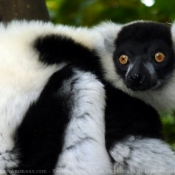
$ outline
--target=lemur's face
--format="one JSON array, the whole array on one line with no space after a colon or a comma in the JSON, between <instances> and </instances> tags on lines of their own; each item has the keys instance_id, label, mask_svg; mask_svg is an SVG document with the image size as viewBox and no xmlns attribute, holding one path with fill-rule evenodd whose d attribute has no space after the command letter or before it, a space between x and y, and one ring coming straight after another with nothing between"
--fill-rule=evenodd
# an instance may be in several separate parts
<instances>
[{"instance_id":1,"label":"lemur's face","mask_svg":"<svg viewBox=\"0 0 175 175\"><path fill-rule=\"evenodd\" d=\"M149 89L155 89L159 88L165 84L174 69L175 65L175 58L172 43L171 36L170 27L162 24L156 23L147 23L149 22L144 23L140 22L141 23L135 23L125 26L120 32L115 42L116 48L114 55L114 60L116 68L117 73L120 75L127 87L133 90L139 90L141 91Z\"/></svg>"}]
</instances>

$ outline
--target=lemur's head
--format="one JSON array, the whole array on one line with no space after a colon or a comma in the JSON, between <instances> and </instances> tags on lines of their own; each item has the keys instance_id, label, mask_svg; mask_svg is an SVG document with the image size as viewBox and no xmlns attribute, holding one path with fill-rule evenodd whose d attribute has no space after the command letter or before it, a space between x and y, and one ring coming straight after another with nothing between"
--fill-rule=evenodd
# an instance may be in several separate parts
<instances>
[{"instance_id":1,"label":"lemur's head","mask_svg":"<svg viewBox=\"0 0 175 175\"><path fill-rule=\"evenodd\" d=\"M175 66L175 58L173 49L173 45L171 33L171 29L168 25L152 22L135 22L137 23L132 23L123 27L118 34L117 38L115 40L115 50L113 56L114 62L116 69L117 73L123 80L127 87L132 90L137 91L137 90L141 91L149 89L156 89L161 87L169 78Z\"/></svg>"},{"instance_id":2,"label":"lemur's head","mask_svg":"<svg viewBox=\"0 0 175 175\"><path fill-rule=\"evenodd\" d=\"M94 49L100 58L104 79L112 85L117 88L134 97L138 98L151 105L158 110L164 110L175 109L174 105L175 103L175 21L171 26L164 24L154 22L146 21L137 21L123 25L110 22L105 22L93 28L93 32L95 32L97 37L94 41Z\"/></svg>"}]
</instances>

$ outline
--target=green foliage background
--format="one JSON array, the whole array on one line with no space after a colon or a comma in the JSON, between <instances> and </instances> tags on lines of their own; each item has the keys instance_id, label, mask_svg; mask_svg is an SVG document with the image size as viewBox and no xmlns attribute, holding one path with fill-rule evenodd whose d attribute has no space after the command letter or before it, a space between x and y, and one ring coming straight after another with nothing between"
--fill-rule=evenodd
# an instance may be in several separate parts
<instances>
[{"instance_id":1,"label":"green foliage background","mask_svg":"<svg viewBox=\"0 0 175 175\"><path fill-rule=\"evenodd\" d=\"M46 0L50 15L54 23L59 23L80 26L90 26L98 23L105 20L111 20L118 23L123 23L128 22L134 20L142 19L147 20L153 20L163 22L172 22L175 18L175 0L156 0L153 6L149 7L145 6L140 0Z\"/></svg>"},{"instance_id":2,"label":"green foliage background","mask_svg":"<svg viewBox=\"0 0 175 175\"><path fill-rule=\"evenodd\" d=\"M175 19L175 0L155 0L154 6L148 7L141 2L141 0L46 0L46 3L49 10L50 17L54 23L58 23L71 25L78 26L91 26L97 24L102 21L106 20L110 20L117 23L125 23L130 21L143 19L144 20L150 20L162 22L167 23L172 23ZM164 127L163 131L167 140L172 146L175 150L175 112L161 114Z\"/></svg>"}]
</instances>

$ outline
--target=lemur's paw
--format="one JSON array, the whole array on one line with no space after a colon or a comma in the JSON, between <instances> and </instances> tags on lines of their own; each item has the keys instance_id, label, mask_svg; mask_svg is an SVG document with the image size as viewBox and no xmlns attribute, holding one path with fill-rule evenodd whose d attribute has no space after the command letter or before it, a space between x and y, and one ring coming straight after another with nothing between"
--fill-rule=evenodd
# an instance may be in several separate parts
<instances>
[{"instance_id":1,"label":"lemur's paw","mask_svg":"<svg viewBox=\"0 0 175 175\"><path fill-rule=\"evenodd\" d=\"M175 155L174 153L168 145L162 141L157 139L147 139L131 137L127 139L126 139L122 142L116 144L110 152L111 155L115 161L114 165L114 169L115 175L175 175Z\"/></svg>"}]
</instances>

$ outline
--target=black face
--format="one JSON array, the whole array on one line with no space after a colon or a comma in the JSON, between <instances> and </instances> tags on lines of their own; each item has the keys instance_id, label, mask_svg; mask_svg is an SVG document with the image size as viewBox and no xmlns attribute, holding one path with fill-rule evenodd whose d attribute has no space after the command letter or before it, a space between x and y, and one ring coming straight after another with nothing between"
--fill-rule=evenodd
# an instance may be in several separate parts
<instances>
[{"instance_id":1,"label":"black face","mask_svg":"<svg viewBox=\"0 0 175 175\"><path fill-rule=\"evenodd\" d=\"M155 89L159 88L165 84L169 77L170 77L175 66L175 58L172 43L171 36L170 27L159 23L148 22L144 23L138 22L140 23L135 23L124 27L119 34L115 43L116 45L116 49L114 55L114 60L116 68L117 73L121 76L125 83L127 87L133 90L139 90L141 91L151 89Z\"/></svg>"}]
</instances>

